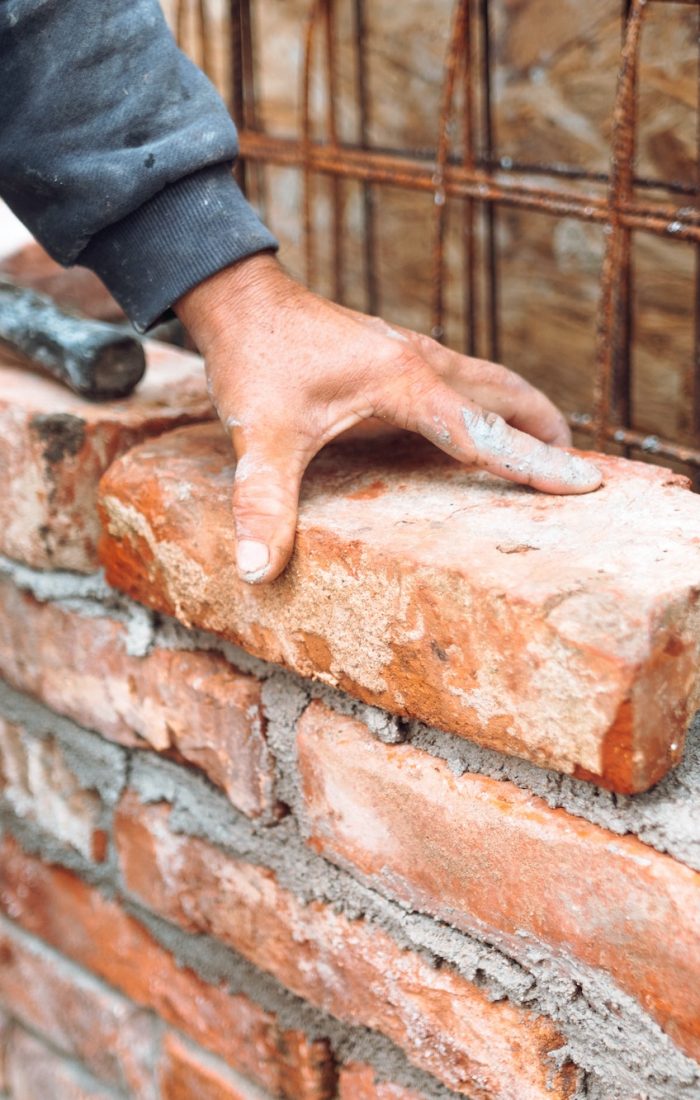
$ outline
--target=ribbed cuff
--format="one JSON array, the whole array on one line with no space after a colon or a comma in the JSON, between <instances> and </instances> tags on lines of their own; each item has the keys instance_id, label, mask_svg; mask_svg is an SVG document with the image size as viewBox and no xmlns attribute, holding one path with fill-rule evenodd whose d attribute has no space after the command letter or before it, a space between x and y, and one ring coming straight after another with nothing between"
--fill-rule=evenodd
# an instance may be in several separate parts
<instances>
[{"instance_id":1,"label":"ribbed cuff","mask_svg":"<svg viewBox=\"0 0 700 1100\"><path fill-rule=\"evenodd\" d=\"M92 269L103 281L139 331L144 332L167 315L174 302L187 291L224 267L255 253L278 248L278 242L262 223L235 183L228 165L218 165L191 175L167 187L127 217L97 234L75 262Z\"/></svg>"}]
</instances>

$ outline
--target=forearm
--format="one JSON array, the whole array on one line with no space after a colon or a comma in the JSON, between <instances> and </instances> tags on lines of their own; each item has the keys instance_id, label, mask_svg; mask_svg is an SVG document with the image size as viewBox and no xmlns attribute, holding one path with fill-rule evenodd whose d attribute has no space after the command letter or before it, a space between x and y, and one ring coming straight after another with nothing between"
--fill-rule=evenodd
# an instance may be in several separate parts
<instances>
[{"instance_id":1,"label":"forearm","mask_svg":"<svg viewBox=\"0 0 700 1100\"><path fill-rule=\"evenodd\" d=\"M277 244L237 189L229 171L237 153L236 131L222 102L204 75L179 52L154 0L0 0L0 194L53 256L64 264L80 261L98 272L138 326L144 329L188 289L227 264Z\"/></svg>"}]
</instances>

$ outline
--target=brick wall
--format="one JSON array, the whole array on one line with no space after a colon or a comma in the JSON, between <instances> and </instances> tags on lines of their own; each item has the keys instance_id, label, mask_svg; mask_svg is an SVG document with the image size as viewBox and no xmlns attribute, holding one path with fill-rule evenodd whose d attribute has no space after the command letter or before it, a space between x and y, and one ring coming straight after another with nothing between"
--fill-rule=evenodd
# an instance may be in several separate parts
<instances>
[{"instance_id":1,"label":"brick wall","mask_svg":"<svg viewBox=\"0 0 700 1100\"><path fill-rule=\"evenodd\" d=\"M150 382L128 406L85 406L48 381L0 366L1 463L7 489L0 536L0 1096L14 1100L141 1098L152 1100L572 1100L692 1100L700 1095L700 728L691 725L698 698L700 500L669 472L606 458L606 488L581 502L548 499L451 466L443 457L410 443L382 451L337 448L317 461L306 484L298 548L288 573L271 589L246 589L235 579L227 501L232 454L209 413L197 359L152 344Z\"/></svg>"}]
</instances>

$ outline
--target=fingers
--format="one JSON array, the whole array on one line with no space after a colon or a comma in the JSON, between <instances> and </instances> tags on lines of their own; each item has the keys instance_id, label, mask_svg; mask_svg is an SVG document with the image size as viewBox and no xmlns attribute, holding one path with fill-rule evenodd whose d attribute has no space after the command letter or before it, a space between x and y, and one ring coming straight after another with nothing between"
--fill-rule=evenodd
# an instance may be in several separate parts
<instances>
[{"instance_id":1,"label":"fingers","mask_svg":"<svg viewBox=\"0 0 700 1100\"><path fill-rule=\"evenodd\" d=\"M508 425L502 417L458 396L449 386L426 371L422 386L397 388L381 413L394 423L418 432L461 461L481 467L508 480L554 494L573 494L586 493L598 488L603 481L600 472L592 463L533 437Z\"/></svg>"},{"instance_id":2,"label":"fingers","mask_svg":"<svg viewBox=\"0 0 700 1100\"><path fill-rule=\"evenodd\" d=\"M306 463L290 441L290 446L280 445L278 439L274 453L254 442L237 461L233 494L233 510L236 538L236 564L240 578L250 584L272 581L283 571L291 555L296 531L300 485Z\"/></svg>"},{"instance_id":3,"label":"fingers","mask_svg":"<svg viewBox=\"0 0 700 1100\"><path fill-rule=\"evenodd\" d=\"M424 335L399 326L389 326L379 318L367 318L367 322L378 330L409 342L433 370L460 395L497 414L519 430L554 446L571 446L571 432L564 416L546 395L517 374L499 364L461 354Z\"/></svg>"},{"instance_id":4,"label":"fingers","mask_svg":"<svg viewBox=\"0 0 700 1100\"><path fill-rule=\"evenodd\" d=\"M564 416L542 392L518 375L499 364L469 357L444 347L427 337L420 337L420 352L429 364L457 392L484 408L496 413L517 429L554 446L571 446L571 434Z\"/></svg>"}]
</instances>

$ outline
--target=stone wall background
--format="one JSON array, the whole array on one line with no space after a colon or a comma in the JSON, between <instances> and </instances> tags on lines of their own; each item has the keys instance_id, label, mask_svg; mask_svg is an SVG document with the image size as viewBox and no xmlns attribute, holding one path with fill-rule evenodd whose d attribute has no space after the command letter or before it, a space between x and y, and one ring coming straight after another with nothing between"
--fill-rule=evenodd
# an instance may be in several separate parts
<instances>
[{"instance_id":1,"label":"stone wall background","mask_svg":"<svg viewBox=\"0 0 700 1100\"><path fill-rule=\"evenodd\" d=\"M615 0L492 0L497 155L517 161L551 163L603 173L608 168L611 121L621 39L621 4ZM548 391L568 412L590 408L603 232L601 227L501 207L498 226L503 361ZM376 147L435 150L442 70L452 12L452 1L374 0L368 7L367 61L371 99L370 142ZM686 439L683 376L693 356L694 247L640 232L635 241L634 427ZM696 176L697 45L698 13L690 6L650 2L643 34L638 169L642 175L692 184ZM377 187L379 298L384 317L423 330L429 330L433 197ZM258 73L258 110L262 127L271 134L299 138L303 32L310 0L255 0L253 14ZM264 171L264 214L282 242L282 259L297 274L304 277L300 172L270 167ZM351 0L337 0L341 139L356 141L357 127ZM463 347L460 204L452 203L449 210L446 339L454 347ZM343 185L348 303L363 309L360 188L352 183ZM227 91L227 51L223 0L209 0L216 79ZM326 181L317 181L315 205L321 261L329 256L329 193ZM198 56L194 19L186 20L185 46ZM329 264L323 264L317 289L330 294ZM317 87L316 104L322 117L322 93Z\"/></svg>"}]
</instances>

